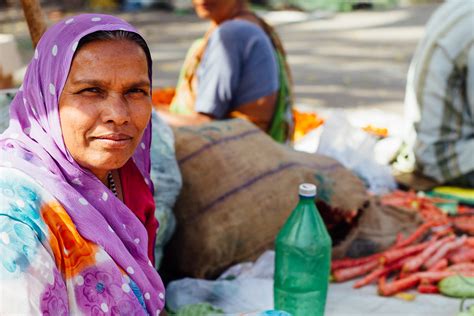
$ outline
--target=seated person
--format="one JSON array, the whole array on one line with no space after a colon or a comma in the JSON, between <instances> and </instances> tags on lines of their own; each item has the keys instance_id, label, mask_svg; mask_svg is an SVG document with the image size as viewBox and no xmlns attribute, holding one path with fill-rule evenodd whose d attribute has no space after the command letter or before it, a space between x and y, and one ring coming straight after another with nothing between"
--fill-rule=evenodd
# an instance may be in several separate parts
<instances>
[{"instance_id":1,"label":"seated person","mask_svg":"<svg viewBox=\"0 0 474 316\"><path fill-rule=\"evenodd\" d=\"M211 24L203 39L196 41L190 49L182 69L175 96L169 108L160 108L160 114L170 124L175 126L202 124L211 120L240 117L249 120L265 131L277 141L284 142L288 140L292 132L290 74L281 42L272 28L248 9L245 0L192 0L199 17L211 20Z\"/></svg>"},{"instance_id":2,"label":"seated person","mask_svg":"<svg viewBox=\"0 0 474 316\"><path fill-rule=\"evenodd\" d=\"M440 6L430 19L426 27L425 35L418 46L409 71L405 103L405 111L407 119L412 125L409 141L414 149L417 166L423 174L436 180L441 183L461 186L474 187L474 33L473 29L474 13L474 7L471 1L451 0Z\"/></svg>"},{"instance_id":3,"label":"seated person","mask_svg":"<svg viewBox=\"0 0 474 316\"><path fill-rule=\"evenodd\" d=\"M133 27L121 19L106 15L86 14L69 18L51 27L40 40L21 87L10 106L10 125L0 137L0 315L35 315L39 314L70 315L112 314L135 315L158 315L164 310L164 285L153 265L153 247L158 223L154 216L154 204L149 173L150 167L151 117L151 57L146 43Z\"/></svg>"}]
</instances>

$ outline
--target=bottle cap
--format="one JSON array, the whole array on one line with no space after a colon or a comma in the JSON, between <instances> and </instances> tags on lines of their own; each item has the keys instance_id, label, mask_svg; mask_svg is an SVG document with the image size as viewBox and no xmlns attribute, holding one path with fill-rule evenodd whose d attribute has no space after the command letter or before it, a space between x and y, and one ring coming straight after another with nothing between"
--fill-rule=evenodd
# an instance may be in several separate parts
<instances>
[{"instance_id":1,"label":"bottle cap","mask_svg":"<svg viewBox=\"0 0 474 316\"><path fill-rule=\"evenodd\" d=\"M314 184L308 183L304 183L299 186L299 195L301 196L308 197L312 197L316 196L317 188Z\"/></svg>"}]
</instances>

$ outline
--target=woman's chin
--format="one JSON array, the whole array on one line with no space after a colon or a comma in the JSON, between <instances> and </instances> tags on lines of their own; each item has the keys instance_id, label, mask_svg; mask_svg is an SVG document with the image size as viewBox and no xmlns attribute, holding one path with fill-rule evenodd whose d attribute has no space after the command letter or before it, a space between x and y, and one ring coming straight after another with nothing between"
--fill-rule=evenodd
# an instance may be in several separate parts
<instances>
[{"instance_id":1,"label":"woman's chin","mask_svg":"<svg viewBox=\"0 0 474 316\"><path fill-rule=\"evenodd\" d=\"M91 170L94 174L106 172L113 170L118 169L124 166L131 157L131 155L109 155L101 155L95 159L90 159L86 161L79 162L80 165L85 168Z\"/></svg>"}]
</instances>

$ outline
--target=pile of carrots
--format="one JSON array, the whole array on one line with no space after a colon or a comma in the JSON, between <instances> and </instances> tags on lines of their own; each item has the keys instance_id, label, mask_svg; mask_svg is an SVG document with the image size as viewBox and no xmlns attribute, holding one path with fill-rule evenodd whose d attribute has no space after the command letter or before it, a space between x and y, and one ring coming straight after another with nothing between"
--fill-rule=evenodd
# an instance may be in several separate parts
<instances>
[{"instance_id":1,"label":"pile of carrots","mask_svg":"<svg viewBox=\"0 0 474 316\"><path fill-rule=\"evenodd\" d=\"M444 278L458 274L466 276L474 276L474 237L468 237L464 235L458 237L453 234L451 230L432 222L425 222L414 233L405 239L400 234L394 245L387 250L370 256L355 259L351 258L333 260L331 266L333 282L342 282L364 276L355 282L353 287L358 288L378 282L378 294L385 296L391 296L410 289L416 287L420 293L438 293L437 283ZM430 236L426 241L422 241L426 235ZM393 281L388 281L389 277L393 277Z\"/></svg>"},{"instance_id":2,"label":"pile of carrots","mask_svg":"<svg viewBox=\"0 0 474 316\"><path fill-rule=\"evenodd\" d=\"M405 192L404 191L397 190L381 197L381 203L384 205L389 205L402 208L409 211L418 212L424 221L434 221L439 225L443 224L452 226L457 232L459 232L474 236L474 208L463 205L457 205L457 214L449 215L442 211L437 205L440 204L453 202L449 200L441 198L419 195L412 191Z\"/></svg>"},{"instance_id":3,"label":"pile of carrots","mask_svg":"<svg viewBox=\"0 0 474 316\"><path fill-rule=\"evenodd\" d=\"M435 198L419 196L412 192L395 191L381 199L383 204L392 205L409 209L419 212L424 222L415 232L406 238L399 234L394 244L388 249L380 253L361 258L349 258L333 260L331 264L332 282L343 282L357 278L361 278L354 283L353 288L360 288L373 283L378 283L378 293L383 296L392 296L416 287L419 293L439 293L438 282L447 277L458 274L470 277L474 276L474 238L467 235L455 236L453 228L453 219L438 208L435 203L442 202Z\"/></svg>"}]
</instances>

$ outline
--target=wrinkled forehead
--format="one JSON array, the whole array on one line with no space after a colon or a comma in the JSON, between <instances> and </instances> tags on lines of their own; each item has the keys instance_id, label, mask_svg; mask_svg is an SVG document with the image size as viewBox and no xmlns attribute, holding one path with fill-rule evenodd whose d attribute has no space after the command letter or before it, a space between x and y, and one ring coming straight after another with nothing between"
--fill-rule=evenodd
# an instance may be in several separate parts
<instances>
[{"instance_id":1,"label":"wrinkled forehead","mask_svg":"<svg viewBox=\"0 0 474 316\"><path fill-rule=\"evenodd\" d=\"M41 73L49 73L51 84L49 89L59 94L64 86L72 61L80 40L89 34L101 31L116 31L120 30L138 33L136 29L128 23L121 19L113 16L101 14L84 14L65 19L48 29L41 39L35 51L34 59L38 62L38 71Z\"/></svg>"}]
</instances>

